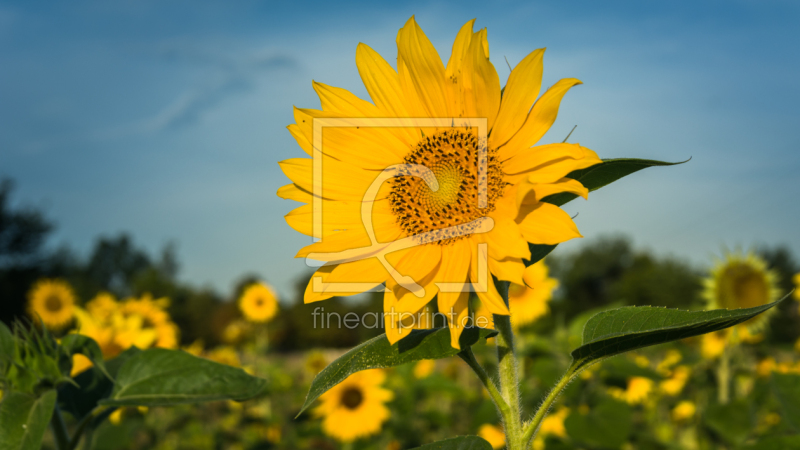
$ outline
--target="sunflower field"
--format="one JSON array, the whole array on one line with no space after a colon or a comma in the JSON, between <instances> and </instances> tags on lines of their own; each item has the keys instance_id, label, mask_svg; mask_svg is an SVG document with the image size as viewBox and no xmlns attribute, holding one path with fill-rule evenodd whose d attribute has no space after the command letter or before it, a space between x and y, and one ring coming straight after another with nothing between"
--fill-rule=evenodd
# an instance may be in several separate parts
<instances>
[{"instance_id":1,"label":"sunflower field","mask_svg":"<svg viewBox=\"0 0 800 450\"><path fill-rule=\"evenodd\" d=\"M371 102L345 90L314 81L322 109L296 108L288 131L298 144L297 157L278 162L287 179L276 194L295 206L285 217L288 227L311 239L295 256L317 263L284 299L271 284L271 274L243 274L236 288L225 294L179 280L177 251L169 245L155 258L126 234L98 239L88 258L42 246L52 226L40 211L18 209L10 200L10 183L0 184L0 450L177 450L258 449L623 450L800 449L800 267L788 249L735 242L701 265L639 249L624 235L591 236L579 250L560 252L559 244L583 236L563 205L601 189L658 170L677 170L687 162L638 159L601 154L578 143L540 141L556 120L563 97L582 81L567 77L542 90L544 49L533 50L501 81L490 57L486 29L475 31L471 20L457 31L450 56L443 59L412 16L397 33L396 68L368 45L358 44L354 60Z\"/></svg>"}]
</instances>

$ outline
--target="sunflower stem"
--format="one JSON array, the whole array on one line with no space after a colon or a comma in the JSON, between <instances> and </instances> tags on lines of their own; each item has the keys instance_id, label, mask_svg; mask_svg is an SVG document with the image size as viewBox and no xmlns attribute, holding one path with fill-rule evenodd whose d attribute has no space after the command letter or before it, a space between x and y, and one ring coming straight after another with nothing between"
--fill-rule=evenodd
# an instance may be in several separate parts
<instances>
[{"instance_id":1,"label":"sunflower stem","mask_svg":"<svg viewBox=\"0 0 800 450\"><path fill-rule=\"evenodd\" d=\"M509 450L523 450L520 404L520 396L518 378L518 365L515 353L514 337L509 315L494 315L493 318L498 334L495 338L496 342L500 383L500 389L503 398L508 405L510 410L508 417L504 417L504 426ZM508 295L509 281L500 281L495 284L507 307L509 304Z\"/></svg>"},{"instance_id":2,"label":"sunflower stem","mask_svg":"<svg viewBox=\"0 0 800 450\"><path fill-rule=\"evenodd\" d=\"M68 432L59 407L56 404L51 420L51 424L56 444L57 450L68 450L70 440Z\"/></svg>"},{"instance_id":3,"label":"sunflower stem","mask_svg":"<svg viewBox=\"0 0 800 450\"><path fill-rule=\"evenodd\" d=\"M498 389L494 380L488 375L483 367L479 364L472 351L471 347L468 347L457 355L468 364L476 374L487 390L498 409L505 422L510 421L511 410Z\"/></svg>"},{"instance_id":4,"label":"sunflower stem","mask_svg":"<svg viewBox=\"0 0 800 450\"><path fill-rule=\"evenodd\" d=\"M718 388L718 403L722 405L728 404L730 400L730 374L731 370L730 365L730 351L727 345L720 356L720 361L717 372Z\"/></svg>"},{"instance_id":5,"label":"sunflower stem","mask_svg":"<svg viewBox=\"0 0 800 450\"><path fill-rule=\"evenodd\" d=\"M571 367L562 377L555 386L549 393L538 409L533 418L525 427L523 437L523 448L527 448L533 439L541 423L557 398L570 381L576 375L576 371Z\"/></svg>"}]
</instances>

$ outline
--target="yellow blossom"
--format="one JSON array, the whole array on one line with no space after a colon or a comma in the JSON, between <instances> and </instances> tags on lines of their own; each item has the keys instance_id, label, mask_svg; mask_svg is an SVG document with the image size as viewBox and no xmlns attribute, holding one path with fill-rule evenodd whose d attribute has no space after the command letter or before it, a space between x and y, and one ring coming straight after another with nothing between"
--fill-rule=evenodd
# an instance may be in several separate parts
<instances>
[{"instance_id":1,"label":"yellow blossom","mask_svg":"<svg viewBox=\"0 0 800 450\"><path fill-rule=\"evenodd\" d=\"M28 294L28 313L37 323L39 320L48 328L54 330L61 330L70 324L73 317L75 305L75 295L71 287L66 281L57 279L43 279L36 282Z\"/></svg>"},{"instance_id":2,"label":"yellow blossom","mask_svg":"<svg viewBox=\"0 0 800 450\"><path fill-rule=\"evenodd\" d=\"M696 411L696 407L694 403L687 400L685 400L680 402L673 408L672 413L672 417L674 421L678 422L685 421L694 417Z\"/></svg>"},{"instance_id":3,"label":"yellow blossom","mask_svg":"<svg viewBox=\"0 0 800 450\"><path fill-rule=\"evenodd\" d=\"M506 438L502 427L498 425L484 424L478 429L478 435L489 443L493 449L500 449L505 447Z\"/></svg>"}]
</instances>

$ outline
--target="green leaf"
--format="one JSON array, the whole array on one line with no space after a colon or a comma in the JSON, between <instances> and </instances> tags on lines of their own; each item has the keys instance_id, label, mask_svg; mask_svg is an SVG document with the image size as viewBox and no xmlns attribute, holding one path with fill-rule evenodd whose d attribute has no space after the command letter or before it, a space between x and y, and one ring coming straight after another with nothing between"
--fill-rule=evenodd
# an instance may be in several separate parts
<instances>
[{"instance_id":1,"label":"green leaf","mask_svg":"<svg viewBox=\"0 0 800 450\"><path fill-rule=\"evenodd\" d=\"M32 395L19 392L6 393L0 405L0 450L40 450L43 437L54 411L56 399L56 390L48 390L38 397Z\"/></svg>"},{"instance_id":2,"label":"green leaf","mask_svg":"<svg viewBox=\"0 0 800 450\"><path fill-rule=\"evenodd\" d=\"M604 400L585 414L578 412L571 412L567 417L564 424L567 432L570 437L578 441L595 447L608 448L618 448L626 442L632 430L632 412L630 407L625 403L612 400Z\"/></svg>"},{"instance_id":3,"label":"green leaf","mask_svg":"<svg viewBox=\"0 0 800 450\"><path fill-rule=\"evenodd\" d=\"M672 163L652 160L625 158L605 160L600 164L571 172L566 177L579 181L591 192L599 189L621 178L648 167L677 165L685 162ZM526 266L532 265L542 259L554 250L557 245L529 244L529 249L531 253L531 259L525 262ZM560 207L578 197L574 194L565 192L551 195L540 200Z\"/></svg>"},{"instance_id":4,"label":"green leaf","mask_svg":"<svg viewBox=\"0 0 800 450\"><path fill-rule=\"evenodd\" d=\"M635 172L649 167L660 166L671 166L685 163L686 161L674 163L652 160L625 158L609 159L603 160L603 163L569 173L566 177L574 179L581 182L590 192L594 191ZM569 193L558 193L546 197L541 201L560 206L578 197L577 195Z\"/></svg>"},{"instance_id":5,"label":"green leaf","mask_svg":"<svg viewBox=\"0 0 800 450\"><path fill-rule=\"evenodd\" d=\"M81 354L85 356L104 374L109 378L113 378L106 369L102 351L96 341L89 337L84 335L74 334L70 334L61 339L61 346L66 352L70 358L76 354ZM71 360L70 362L70 370L71 368Z\"/></svg>"},{"instance_id":6,"label":"green leaf","mask_svg":"<svg viewBox=\"0 0 800 450\"><path fill-rule=\"evenodd\" d=\"M13 362L15 345L13 335L6 325L0 322L0 376L6 375L5 374L6 367Z\"/></svg>"},{"instance_id":7,"label":"green leaf","mask_svg":"<svg viewBox=\"0 0 800 450\"><path fill-rule=\"evenodd\" d=\"M405 338L391 346L384 333L357 346L347 352L319 373L312 382L304 404L299 412L298 417L304 411L320 396L355 372L376 368L383 368L396 366L425 359L439 359L457 355L460 351L451 347L449 329L445 327L423 330L414 330ZM459 341L462 349L473 345L481 339L491 337L498 333L493 330L472 327L464 329Z\"/></svg>"},{"instance_id":8,"label":"green leaf","mask_svg":"<svg viewBox=\"0 0 800 450\"><path fill-rule=\"evenodd\" d=\"M800 376L792 374L783 374L774 372L772 375L772 387L783 408L784 414L782 417L786 419L791 425L796 430L800 431Z\"/></svg>"},{"instance_id":9,"label":"green leaf","mask_svg":"<svg viewBox=\"0 0 800 450\"><path fill-rule=\"evenodd\" d=\"M492 450L492 446L487 441L480 437L476 436L460 436L458 437L452 438L417 447L418 450Z\"/></svg>"},{"instance_id":10,"label":"green leaf","mask_svg":"<svg viewBox=\"0 0 800 450\"><path fill-rule=\"evenodd\" d=\"M751 408L751 403L746 400L738 400L725 405L719 404L712 404L708 405L704 414L704 422L710 428L722 439L727 442L733 444L742 444L750 435L754 427L754 423Z\"/></svg>"},{"instance_id":11,"label":"green leaf","mask_svg":"<svg viewBox=\"0 0 800 450\"><path fill-rule=\"evenodd\" d=\"M531 253L531 259L524 261L525 265L529 266L538 262L550 253L556 248L557 244L554 245L536 244L529 243L528 245Z\"/></svg>"},{"instance_id":12,"label":"green leaf","mask_svg":"<svg viewBox=\"0 0 800 450\"><path fill-rule=\"evenodd\" d=\"M131 347L121 354L105 363L107 374L103 373L95 367L89 369L77 375L74 380L78 386L67 384L60 386L58 390L58 405L61 410L69 413L79 421L95 409L101 400L109 397L113 390L114 386L113 380L122 365L131 357L141 352L137 347Z\"/></svg>"},{"instance_id":13,"label":"green leaf","mask_svg":"<svg viewBox=\"0 0 800 450\"><path fill-rule=\"evenodd\" d=\"M628 351L708 333L730 327L748 320L780 303L783 299L773 303L752 308L730 310L722 309L707 311L688 311L647 306L639 307L624 307L603 312L594 316L586 323L583 333L583 344L572 352L573 362L573 369L578 369L599 360Z\"/></svg>"},{"instance_id":14,"label":"green leaf","mask_svg":"<svg viewBox=\"0 0 800 450\"><path fill-rule=\"evenodd\" d=\"M120 368L116 378L116 384L110 398L98 402L103 405L123 406L127 405L148 406L161 406L223 400L231 400L242 401L260 395L267 381L247 374L243 370L194 356L183 351L153 348L141 352L129 358Z\"/></svg>"}]
</instances>

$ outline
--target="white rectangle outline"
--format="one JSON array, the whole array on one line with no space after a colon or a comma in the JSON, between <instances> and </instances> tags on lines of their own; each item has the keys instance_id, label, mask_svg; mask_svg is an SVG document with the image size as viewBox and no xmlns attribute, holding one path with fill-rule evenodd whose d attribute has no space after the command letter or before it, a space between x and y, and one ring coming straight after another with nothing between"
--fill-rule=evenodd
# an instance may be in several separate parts
<instances>
[{"instance_id":1,"label":"white rectangle outline","mask_svg":"<svg viewBox=\"0 0 800 450\"><path fill-rule=\"evenodd\" d=\"M486 176L488 169L487 147L488 143L488 120L484 118L447 117L443 118L370 118L360 117L346 118L312 117L312 237L316 242L321 240L323 223L322 218L322 136L324 128L399 128L406 127L429 128L476 128L479 145L478 162L478 207L484 209L487 205L488 177ZM436 282L440 292L487 292L489 280L488 273L488 251L486 243L478 243L477 254L481 263L478 267L478 280L467 283ZM337 292L344 293L369 291L375 287L374 283L334 283L323 282L321 277L315 276L312 281L312 292Z\"/></svg>"}]
</instances>

